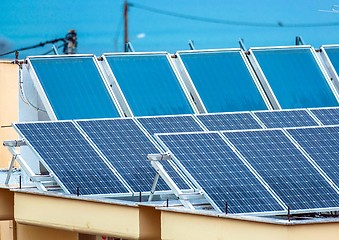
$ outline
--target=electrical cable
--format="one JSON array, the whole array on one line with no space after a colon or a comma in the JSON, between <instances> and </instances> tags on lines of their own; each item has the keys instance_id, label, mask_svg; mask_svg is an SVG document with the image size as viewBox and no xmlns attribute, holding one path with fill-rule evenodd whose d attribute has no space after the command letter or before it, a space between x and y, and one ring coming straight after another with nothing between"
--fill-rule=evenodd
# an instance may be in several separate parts
<instances>
[{"instance_id":1,"label":"electrical cable","mask_svg":"<svg viewBox=\"0 0 339 240\"><path fill-rule=\"evenodd\" d=\"M53 44L59 41L63 41L64 43L66 42L65 38L56 38L58 39L48 40L50 41L41 42L38 44L32 46L21 48L14 50L1 54L0 55L0 56L4 56L9 54L21 51L32 49L45 46L47 44Z\"/></svg>"},{"instance_id":2,"label":"electrical cable","mask_svg":"<svg viewBox=\"0 0 339 240\"><path fill-rule=\"evenodd\" d=\"M175 17L190 20L198 21L203 22L220 24L227 25L247 26L256 27L284 27L288 28L307 27L320 27L335 26L339 26L339 22L335 22L313 23L298 23L284 24L283 22L279 21L276 23L266 23L254 22L238 21L218 19L203 17L186 14L178 13L160 9L155 8L139 4L131 3L130 2L128 6L143 10L159 14Z\"/></svg>"},{"instance_id":3,"label":"electrical cable","mask_svg":"<svg viewBox=\"0 0 339 240\"><path fill-rule=\"evenodd\" d=\"M38 107L31 103L27 97L26 96L24 90L22 78L22 68L21 70L22 66L20 64L19 66L20 69L19 74L19 84L20 94L19 94L22 101L26 104L30 106L36 110L37 111L39 111L47 113L47 111Z\"/></svg>"}]
</instances>

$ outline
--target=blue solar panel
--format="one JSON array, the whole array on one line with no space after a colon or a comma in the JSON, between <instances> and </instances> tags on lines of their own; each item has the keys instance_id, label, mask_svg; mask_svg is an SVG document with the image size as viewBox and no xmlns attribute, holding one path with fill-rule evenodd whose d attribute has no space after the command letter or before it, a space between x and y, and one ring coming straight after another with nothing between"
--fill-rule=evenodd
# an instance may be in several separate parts
<instances>
[{"instance_id":1,"label":"blue solar panel","mask_svg":"<svg viewBox=\"0 0 339 240\"><path fill-rule=\"evenodd\" d=\"M192 115L188 116L186 115L184 116L169 116L149 117L145 117L137 118L137 121L139 121L147 131L149 133L152 135L155 133L162 133L185 132L195 132L204 131L202 128L195 120Z\"/></svg>"},{"instance_id":2,"label":"blue solar panel","mask_svg":"<svg viewBox=\"0 0 339 240\"><path fill-rule=\"evenodd\" d=\"M252 51L260 66L282 109L304 108L315 107L329 107L338 106L338 102L318 64L310 48L293 48L271 49L256 49Z\"/></svg>"},{"instance_id":3,"label":"blue solar panel","mask_svg":"<svg viewBox=\"0 0 339 240\"><path fill-rule=\"evenodd\" d=\"M131 109L135 116L172 115L173 114L186 114L193 113L193 110L183 90L167 57L167 54L165 54L113 55L106 56L108 64L111 68L116 79Z\"/></svg>"},{"instance_id":4,"label":"blue solar panel","mask_svg":"<svg viewBox=\"0 0 339 240\"><path fill-rule=\"evenodd\" d=\"M267 128L281 128L290 127L311 126L315 126L320 125L308 114L307 110L287 110L283 111L273 110L275 111L270 111L254 112L254 113Z\"/></svg>"},{"instance_id":5,"label":"blue solar panel","mask_svg":"<svg viewBox=\"0 0 339 240\"><path fill-rule=\"evenodd\" d=\"M151 166L150 162L146 159L148 154L160 153L159 151L146 135L136 124L132 119L111 119L108 120L77 121L77 122L94 143L107 158L131 187L136 192L145 192L151 190L156 172ZM156 190L167 190L169 189L163 180L159 179ZM171 175L180 183L184 184L178 175L172 170ZM171 167L164 160L164 164L167 169L171 169ZM187 184L183 186L187 189Z\"/></svg>"},{"instance_id":6,"label":"blue solar panel","mask_svg":"<svg viewBox=\"0 0 339 240\"><path fill-rule=\"evenodd\" d=\"M43 123L29 123L15 124L15 126L28 143L40 156L47 169L51 170L59 181L69 193L76 194L78 188L81 195L118 193L127 193L128 191L122 184L114 174L110 167L105 163L99 155L89 143L81 134L72 122L47 122Z\"/></svg>"},{"instance_id":7,"label":"blue solar panel","mask_svg":"<svg viewBox=\"0 0 339 240\"><path fill-rule=\"evenodd\" d=\"M228 51L221 51L205 52L201 51L191 52L181 52L179 55L191 78L208 112L223 112L257 110L263 110L268 109L255 83L253 78L250 73L249 69L246 65L240 50L235 51L230 50Z\"/></svg>"},{"instance_id":8,"label":"blue solar panel","mask_svg":"<svg viewBox=\"0 0 339 240\"><path fill-rule=\"evenodd\" d=\"M212 114L196 115L199 120L205 125L208 130L213 131L231 130L248 129L261 129L262 127L253 117L250 113L221 113L219 114Z\"/></svg>"},{"instance_id":9,"label":"blue solar panel","mask_svg":"<svg viewBox=\"0 0 339 240\"><path fill-rule=\"evenodd\" d=\"M228 206L228 212L233 213L266 212L284 210L251 172L217 133L186 133L184 134L166 134L157 135L160 139L168 148L176 158L184 167L204 190L213 201L217 205L221 211L224 211L227 200Z\"/></svg>"},{"instance_id":10,"label":"blue solar panel","mask_svg":"<svg viewBox=\"0 0 339 240\"><path fill-rule=\"evenodd\" d=\"M338 46L328 47L325 46L324 48L326 53L332 64L334 68L338 75L339 73L339 48Z\"/></svg>"},{"instance_id":11,"label":"blue solar panel","mask_svg":"<svg viewBox=\"0 0 339 240\"><path fill-rule=\"evenodd\" d=\"M329 108L323 109L319 108L321 109L311 109L310 111L319 119L322 124L327 125L338 125L339 123L339 108Z\"/></svg>"},{"instance_id":12,"label":"blue solar panel","mask_svg":"<svg viewBox=\"0 0 339 240\"><path fill-rule=\"evenodd\" d=\"M49 58L31 58L30 61L51 106L58 120L73 119L113 117L120 117L115 105L92 57L51 57Z\"/></svg>"},{"instance_id":13,"label":"blue solar panel","mask_svg":"<svg viewBox=\"0 0 339 240\"><path fill-rule=\"evenodd\" d=\"M281 130L260 130L255 131L231 132L223 133L261 176L264 180L292 210L302 210L337 207L339 206L339 195L311 164L310 164L306 158Z\"/></svg>"},{"instance_id":14,"label":"blue solar panel","mask_svg":"<svg viewBox=\"0 0 339 240\"><path fill-rule=\"evenodd\" d=\"M324 171L333 181L339 188L339 126L333 127L326 126L328 127L301 128L295 129L289 129L287 130L298 143Z\"/></svg>"}]
</instances>

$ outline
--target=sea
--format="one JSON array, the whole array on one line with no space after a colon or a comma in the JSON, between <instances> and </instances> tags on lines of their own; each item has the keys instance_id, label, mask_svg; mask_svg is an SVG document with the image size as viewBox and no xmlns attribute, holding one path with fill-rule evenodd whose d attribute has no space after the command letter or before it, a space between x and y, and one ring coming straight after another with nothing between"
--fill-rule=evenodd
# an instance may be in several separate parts
<instances>
[{"instance_id":1,"label":"sea","mask_svg":"<svg viewBox=\"0 0 339 240\"><path fill-rule=\"evenodd\" d=\"M76 0L70 1L62 0L0 0L0 54L24 48L35 48L19 51L19 58L30 56L46 54L53 54L52 50L53 44L45 43L63 37L72 29L76 30L78 41L77 53L101 55L105 53L124 51L124 39L125 31L135 51L141 52L166 51L172 53L181 50L189 49L188 41L193 40L195 49L239 48L239 39L242 39L245 48L271 46L288 46L296 44L296 37L300 36L303 44L309 44L319 49L320 45L339 44L339 1L321 0L187 0ZM124 8L127 3L127 31L125 27ZM62 41L54 43L54 47L60 47L58 52L62 54ZM0 58L14 58L14 52Z\"/></svg>"}]
</instances>

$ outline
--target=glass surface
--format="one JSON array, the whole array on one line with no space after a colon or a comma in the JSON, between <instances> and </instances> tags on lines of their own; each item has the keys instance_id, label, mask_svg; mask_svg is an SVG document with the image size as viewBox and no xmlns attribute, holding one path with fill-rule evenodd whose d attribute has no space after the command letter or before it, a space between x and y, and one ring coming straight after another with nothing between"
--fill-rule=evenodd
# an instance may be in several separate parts
<instances>
[{"instance_id":1,"label":"glass surface","mask_svg":"<svg viewBox=\"0 0 339 240\"><path fill-rule=\"evenodd\" d=\"M317 107L323 107L338 106L338 103L318 65L310 49L306 48L307 49L283 49L261 50L253 50L254 54L276 97L282 108L283 109Z\"/></svg>"},{"instance_id":2,"label":"glass surface","mask_svg":"<svg viewBox=\"0 0 339 240\"><path fill-rule=\"evenodd\" d=\"M208 112L228 112L239 111L264 110L268 109L250 73L243 60L239 51L231 51L227 52L209 52L187 53L180 53L180 56L198 92Z\"/></svg>"},{"instance_id":3,"label":"glass surface","mask_svg":"<svg viewBox=\"0 0 339 240\"><path fill-rule=\"evenodd\" d=\"M100 75L92 57L66 57L64 58L34 58L30 59L31 62L44 91L58 120L82 119L116 117L120 116L109 93Z\"/></svg>"},{"instance_id":4,"label":"glass surface","mask_svg":"<svg viewBox=\"0 0 339 240\"><path fill-rule=\"evenodd\" d=\"M102 159L97 152L83 135L79 131L72 122L40 122L36 123L24 123L15 125L22 135L27 141L30 146L37 152L47 166L71 194L77 194L78 189L80 195L102 194L121 193L127 193L128 191L106 163Z\"/></svg>"},{"instance_id":5,"label":"glass surface","mask_svg":"<svg viewBox=\"0 0 339 240\"><path fill-rule=\"evenodd\" d=\"M319 125L308 113L306 110L284 110L282 111L276 110L272 111L254 112L254 113L264 125L268 128L283 128L292 127L311 126L315 126Z\"/></svg>"},{"instance_id":6,"label":"glass surface","mask_svg":"<svg viewBox=\"0 0 339 240\"><path fill-rule=\"evenodd\" d=\"M311 164L301 152L281 130L263 130L259 131L227 132L223 133L239 152L247 160L263 179L276 193L284 202L288 206L293 210L303 210L321 208L328 208L337 207L339 203L339 195Z\"/></svg>"},{"instance_id":7,"label":"glass surface","mask_svg":"<svg viewBox=\"0 0 339 240\"><path fill-rule=\"evenodd\" d=\"M283 210L273 197L246 166L242 161L232 150L217 133L188 133L184 134L177 134L159 135L160 139L168 148L175 157L184 167L204 190L221 211L225 211L226 203L227 203L229 213L267 212L272 211L279 211Z\"/></svg>"},{"instance_id":8,"label":"glass surface","mask_svg":"<svg viewBox=\"0 0 339 240\"><path fill-rule=\"evenodd\" d=\"M167 54L160 54L156 55L115 55L107 56L107 60L120 87L131 109L135 116L172 115L173 114L186 114L193 113L192 109L167 58Z\"/></svg>"}]
</instances>

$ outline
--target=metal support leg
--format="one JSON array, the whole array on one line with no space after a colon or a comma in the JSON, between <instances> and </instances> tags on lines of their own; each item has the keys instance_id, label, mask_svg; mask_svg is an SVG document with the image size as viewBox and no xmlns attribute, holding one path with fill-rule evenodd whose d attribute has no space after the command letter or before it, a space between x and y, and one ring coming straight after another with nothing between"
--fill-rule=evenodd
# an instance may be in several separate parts
<instances>
[{"instance_id":1,"label":"metal support leg","mask_svg":"<svg viewBox=\"0 0 339 240\"><path fill-rule=\"evenodd\" d=\"M148 201L152 201L156 187L159 177L159 173L156 173L153 184L151 189L151 193L150 193Z\"/></svg>"},{"instance_id":2,"label":"metal support leg","mask_svg":"<svg viewBox=\"0 0 339 240\"><path fill-rule=\"evenodd\" d=\"M13 154L12 159L10 163L7 175L5 182L6 185L8 185L12 172L13 167L14 165L14 161L15 163L16 157L18 155L14 155Z\"/></svg>"}]
</instances>

